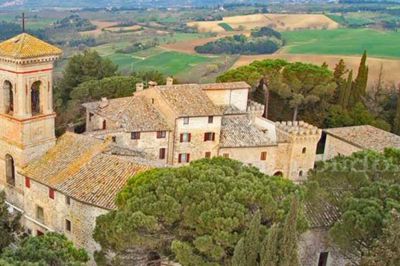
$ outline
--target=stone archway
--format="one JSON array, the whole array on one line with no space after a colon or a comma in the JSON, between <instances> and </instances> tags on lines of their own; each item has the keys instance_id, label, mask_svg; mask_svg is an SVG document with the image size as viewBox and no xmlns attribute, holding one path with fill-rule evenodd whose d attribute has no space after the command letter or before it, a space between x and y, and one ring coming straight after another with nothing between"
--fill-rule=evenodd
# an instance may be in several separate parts
<instances>
[{"instance_id":1,"label":"stone archway","mask_svg":"<svg viewBox=\"0 0 400 266\"><path fill-rule=\"evenodd\" d=\"M281 176L282 178L283 174L281 171L276 171L274 174L274 176Z\"/></svg>"},{"instance_id":2,"label":"stone archway","mask_svg":"<svg viewBox=\"0 0 400 266\"><path fill-rule=\"evenodd\" d=\"M32 115L36 115L41 114L43 110L42 110L40 93L41 91L42 83L41 81L37 81L33 83L31 87L31 111Z\"/></svg>"}]
</instances>

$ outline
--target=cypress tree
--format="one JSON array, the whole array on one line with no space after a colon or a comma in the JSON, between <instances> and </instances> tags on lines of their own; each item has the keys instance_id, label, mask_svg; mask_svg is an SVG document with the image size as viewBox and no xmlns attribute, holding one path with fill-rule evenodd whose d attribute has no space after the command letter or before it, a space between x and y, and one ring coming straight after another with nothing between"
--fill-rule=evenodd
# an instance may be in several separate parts
<instances>
[{"instance_id":1,"label":"cypress tree","mask_svg":"<svg viewBox=\"0 0 400 266\"><path fill-rule=\"evenodd\" d=\"M350 103L350 98L352 93L353 81L353 72L352 69L349 73L347 80L346 85L343 91L344 91L343 95L341 96L343 97L340 102L340 105L344 108L342 109L347 109Z\"/></svg>"},{"instance_id":2,"label":"cypress tree","mask_svg":"<svg viewBox=\"0 0 400 266\"><path fill-rule=\"evenodd\" d=\"M279 249L280 251L279 244L280 229L277 225L273 225L270 230L268 234L263 242L261 253L261 255L260 266L275 266L279 265Z\"/></svg>"},{"instance_id":3,"label":"cypress tree","mask_svg":"<svg viewBox=\"0 0 400 266\"><path fill-rule=\"evenodd\" d=\"M235 248L234 255L232 259L232 266L240 266L244 265L253 266L257 266L258 264L257 259L258 261L258 256L260 248L260 238L261 214L258 212L253 218L245 235L238 243Z\"/></svg>"},{"instance_id":4,"label":"cypress tree","mask_svg":"<svg viewBox=\"0 0 400 266\"><path fill-rule=\"evenodd\" d=\"M368 79L368 73L369 71L367 65L366 66L367 54L365 50L361 60L357 76L354 82L354 89L352 90L353 94L353 100L354 104L361 101L363 96L366 94L366 91Z\"/></svg>"},{"instance_id":5,"label":"cypress tree","mask_svg":"<svg viewBox=\"0 0 400 266\"><path fill-rule=\"evenodd\" d=\"M281 261L280 266L296 266L300 265L298 256L297 241L298 243L297 230L297 220L298 216L299 202L298 198L295 195L292 200L291 207L289 212L286 218L285 223L283 229L282 242L280 247L281 251Z\"/></svg>"},{"instance_id":6,"label":"cypress tree","mask_svg":"<svg viewBox=\"0 0 400 266\"><path fill-rule=\"evenodd\" d=\"M336 95L338 104L343 105L343 101L345 96L346 85L346 81L343 77L343 76L346 72L346 67L343 59L341 59L338 64L337 63L333 74L335 82L337 86L336 91L337 91Z\"/></svg>"},{"instance_id":7,"label":"cypress tree","mask_svg":"<svg viewBox=\"0 0 400 266\"><path fill-rule=\"evenodd\" d=\"M399 85L399 89L398 93L397 100L396 114L394 120L394 126L393 130L396 134L400 135L400 83Z\"/></svg>"}]
</instances>

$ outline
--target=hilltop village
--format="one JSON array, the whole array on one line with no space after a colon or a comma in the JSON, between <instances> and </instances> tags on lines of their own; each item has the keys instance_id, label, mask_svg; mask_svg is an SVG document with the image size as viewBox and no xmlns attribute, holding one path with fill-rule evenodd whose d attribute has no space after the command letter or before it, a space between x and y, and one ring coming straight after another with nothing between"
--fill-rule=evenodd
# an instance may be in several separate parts
<instances>
[{"instance_id":1,"label":"hilltop village","mask_svg":"<svg viewBox=\"0 0 400 266\"><path fill-rule=\"evenodd\" d=\"M219 157L233 159L255 168L269 176L279 176L299 184L307 180L309 171L313 169L317 161L329 160L338 156L349 156L355 152L371 149L381 153L385 147L400 147L400 137L372 126L361 126L323 130L303 121L271 121L265 117L265 106L248 98L251 87L245 81L205 84L175 84L170 77L163 86L151 81L148 87L139 82L132 96L112 99L103 98L99 101L82 104L86 111L86 131L82 134L67 132L56 139L55 130L55 113L53 107L53 65L62 53L60 49L28 34L24 33L0 43L0 127L0 189L5 191L7 203L11 210L21 214L21 223L27 235L39 236L51 232L62 233L77 246L87 249L93 263L93 254L101 248L93 238L97 217L118 209L115 200L118 194L131 178L150 169L182 167L198 160ZM300 258L304 265L343 265L348 259L325 243L326 231L338 217L336 211L327 207L319 214L310 206L306 206L310 229L303 236L300 246ZM323 153L317 154L317 147L323 135L325 146Z\"/></svg>"}]
</instances>

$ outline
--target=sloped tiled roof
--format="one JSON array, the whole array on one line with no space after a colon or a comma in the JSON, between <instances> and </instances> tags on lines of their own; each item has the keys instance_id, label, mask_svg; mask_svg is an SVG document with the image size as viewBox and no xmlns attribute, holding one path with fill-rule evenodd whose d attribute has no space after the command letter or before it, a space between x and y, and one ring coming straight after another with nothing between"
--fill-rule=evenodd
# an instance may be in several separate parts
<instances>
[{"instance_id":1,"label":"sloped tiled roof","mask_svg":"<svg viewBox=\"0 0 400 266\"><path fill-rule=\"evenodd\" d=\"M374 150L380 152L389 147L400 148L400 136L394 134L372 126L368 125L364 125L362 126L358 126L335 128L327 129L323 130L328 134L347 142L362 149L367 149Z\"/></svg>"},{"instance_id":2,"label":"sloped tiled roof","mask_svg":"<svg viewBox=\"0 0 400 266\"><path fill-rule=\"evenodd\" d=\"M9 58L18 59L37 58L35 57L52 56L61 55L62 50L41 40L26 33L21 34L0 43L0 56Z\"/></svg>"},{"instance_id":3,"label":"sloped tiled roof","mask_svg":"<svg viewBox=\"0 0 400 266\"><path fill-rule=\"evenodd\" d=\"M267 133L256 127L249 118L245 114L240 116L229 116L223 117L222 121L221 136L221 142L220 140L221 147L256 147L272 145L276 145L276 143L269 138Z\"/></svg>"},{"instance_id":4,"label":"sloped tiled roof","mask_svg":"<svg viewBox=\"0 0 400 266\"><path fill-rule=\"evenodd\" d=\"M243 82L231 82L217 83L201 84L200 87L204 90L227 90L246 89L250 89L251 87L250 85L245 82L241 81Z\"/></svg>"},{"instance_id":5,"label":"sloped tiled roof","mask_svg":"<svg viewBox=\"0 0 400 266\"><path fill-rule=\"evenodd\" d=\"M47 186L51 187L77 200L103 208L107 209L111 209L115 208L114 200L117 194L123 187L126 184L127 180L139 172L144 171L153 167L147 164L143 161L139 162L132 156L118 156L113 154L111 141L106 140L104 141L86 136L71 133L67 133L58 139L57 144L39 159L31 163L21 171L21 174Z\"/></svg>"},{"instance_id":6,"label":"sloped tiled roof","mask_svg":"<svg viewBox=\"0 0 400 266\"><path fill-rule=\"evenodd\" d=\"M157 110L150 102L149 100L142 96L136 95L134 96L107 100L107 103L97 102L89 103L82 105L101 116L119 123L121 127L128 131L158 131L170 129L162 113Z\"/></svg>"},{"instance_id":7,"label":"sloped tiled roof","mask_svg":"<svg viewBox=\"0 0 400 266\"><path fill-rule=\"evenodd\" d=\"M331 227L334 223L338 221L340 217L339 209L335 206L327 202L323 202L320 206L316 206L313 204L307 202L304 204L305 216L309 224L310 228L327 228Z\"/></svg>"},{"instance_id":8,"label":"sloped tiled roof","mask_svg":"<svg viewBox=\"0 0 400 266\"><path fill-rule=\"evenodd\" d=\"M161 94L162 98L166 100L171 108L181 117L214 116L222 115L223 111L220 107L216 106L202 89L201 85L195 84L184 84L182 85L173 85L159 86L155 87Z\"/></svg>"}]
</instances>

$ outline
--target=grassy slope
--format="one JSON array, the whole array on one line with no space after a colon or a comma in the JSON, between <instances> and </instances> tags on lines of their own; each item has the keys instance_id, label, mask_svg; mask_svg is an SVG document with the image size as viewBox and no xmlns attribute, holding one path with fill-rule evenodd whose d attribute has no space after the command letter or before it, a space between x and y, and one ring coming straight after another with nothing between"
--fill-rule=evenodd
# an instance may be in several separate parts
<instances>
[{"instance_id":1,"label":"grassy slope","mask_svg":"<svg viewBox=\"0 0 400 266\"><path fill-rule=\"evenodd\" d=\"M288 32L284 32L283 36L287 43L286 52L296 54L308 54L347 55L359 55L365 50L367 50L370 56L381 57L391 57L400 58L400 49L397 48L400 41L400 33L396 32L385 32L368 29L338 29L336 30L309 30Z\"/></svg>"}]
</instances>

